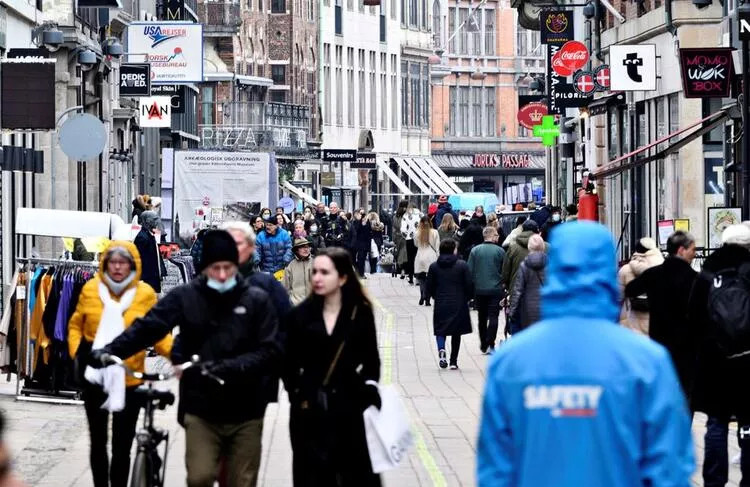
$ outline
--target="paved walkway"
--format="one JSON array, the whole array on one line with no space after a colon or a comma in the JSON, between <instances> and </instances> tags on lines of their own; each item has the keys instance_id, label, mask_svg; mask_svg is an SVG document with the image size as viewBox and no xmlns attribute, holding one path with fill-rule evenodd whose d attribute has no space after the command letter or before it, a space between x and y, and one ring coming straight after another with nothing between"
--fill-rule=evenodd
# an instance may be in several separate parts
<instances>
[{"instance_id":1,"label":"paved walkway","mask_svg":"<svg viewBox=\"0 0 750 487\"><path fill-rule=\"evenodd\" d=\"M475 446L487 357L479 352L477 334L465 336L459 357L459 371L442 370L438 367L431 322L432 308L417 306L418 288L381 273L365 281L378 307L379 339L382 363L382 381L396 385L403 397L413 422L417 443L404 467L385 475L385 485L395 487L428 486L475 486ZM15 383L0 384L0 404L9 417L8 439L15 452L15 465L22 477L33 487L90 487L92 483L88 462L88 438L86 421L81 407L14 401ZM291 450L288 437L288 402L283 394L280 403L268 407L264 433L264 454L259 485L270 487L291 487ZM184 486L184 436L176 421L175 407L157 414L157 423L171 432L167 472L167 487ZM702 437L705 418L697 416L694 431L697 459L702 460ZM739 481L739 467L731 466L729 486L737 487ZM732 436L731 456L739 452ZM694 485L703 485L695 476Z\"/></svg>"}]
</instances>

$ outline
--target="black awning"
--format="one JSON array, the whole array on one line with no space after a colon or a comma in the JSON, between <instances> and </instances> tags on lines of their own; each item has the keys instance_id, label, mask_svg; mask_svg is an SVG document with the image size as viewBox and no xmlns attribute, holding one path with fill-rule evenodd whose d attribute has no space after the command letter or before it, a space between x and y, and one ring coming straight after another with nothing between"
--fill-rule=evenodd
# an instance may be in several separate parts
<instances>
[{"instance_id":1,"label":"black awning","mask_svg":"<svg viewBox=\"0 0 750 487\"><path fill-rule=\"evenodd\" d=\"M588 105L589 115L592 116L605 114L610 106L624 105L626 102L625 92L616 92L603 97L597 98Z\"/></svg>"}]
</instances>

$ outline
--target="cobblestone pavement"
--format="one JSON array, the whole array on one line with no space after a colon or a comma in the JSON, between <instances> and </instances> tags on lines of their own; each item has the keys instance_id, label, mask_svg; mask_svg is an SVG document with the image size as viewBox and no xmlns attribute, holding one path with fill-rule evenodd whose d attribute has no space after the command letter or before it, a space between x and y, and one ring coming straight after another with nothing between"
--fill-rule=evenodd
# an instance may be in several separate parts
<instances>
[{"instance_id":1,"label":"cobblestone pavement","mask_svg":"<svg viewBox=\"0 0 750 487\"><path fill-rule=\"evenodd\" d=\"M475 486L475 447L487 357L479 352L477 334L465 336L461 348L458 371L438 369L431 320L432 308L417 306L419 288L380 273L365 281L378 307L379 339L383 364L381 380L396 385L405 401L414 425L417 443L403 467L385 476L385 486ZM54 405L14 401L15 383L0 384L0 407L6 410L10 420L7 437L15 453L15 466L23 478L33 487L90 487L92 483L88 462L88 436L85 416L81 406ZM270 487L291 486L291 450L288 437L288 402L283 394L280 403L269 406L264 427L264 452L259 485ZM184 486L184 436L176 421L176 409L157 413L157 424L170 430L171 436L167 466L167 487ZM697 460L702 461L705 417L697 415L694 422ZM739 466L730 467L730 487L739 485ZM730 456L738 453L735 436L731 436ZM694 485L701 486L700 475L695 475Z\"/></svg>"}]
</instances>

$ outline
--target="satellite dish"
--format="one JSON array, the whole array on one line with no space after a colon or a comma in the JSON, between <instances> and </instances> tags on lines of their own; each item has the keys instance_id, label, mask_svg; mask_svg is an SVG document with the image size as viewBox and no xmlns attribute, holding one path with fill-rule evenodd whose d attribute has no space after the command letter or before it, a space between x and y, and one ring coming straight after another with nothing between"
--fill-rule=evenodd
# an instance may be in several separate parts
<instances>
[{"instance_id":1,"label":"satellite dish","mask_svg":"<svg viewBox=\"0 0 750 487\"><path fill-rule=\"evenodd\" d=\"M74 160L83 161L91 160L99 156L104 151L107 141L107 133L103 122L93 115L83 113L78 113L69 117L62 125L59 130L59 143L62 150L68 157Z\"/></svg>"}]
</instances>

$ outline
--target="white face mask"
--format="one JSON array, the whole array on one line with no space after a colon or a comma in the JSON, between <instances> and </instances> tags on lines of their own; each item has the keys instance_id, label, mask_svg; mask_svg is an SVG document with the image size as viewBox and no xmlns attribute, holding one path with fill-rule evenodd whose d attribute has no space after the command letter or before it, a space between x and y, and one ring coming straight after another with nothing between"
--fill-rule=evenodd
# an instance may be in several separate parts
<instances>
[{"instance_id":1,"label":"white face mask","mask_svg":"<svg viewBox=\"0 0 750 487\"><path fill-rule=\"evenodd\" d=\"M212 289L222 294L227 292L231 290L236 286L237 282L236 276L232 276L232 277L223 282L214 279L208 278L207 281L207 286Z\"/></svg>"},{"instance_id":2,"label":"white face mask","mask_svg":"<svg viewBox=\"0 0 750 487\"><path fill-rule=\"evenodd\" d=\"M315 225L312 225L310 228L311 233L317 233L318 229L319 228Z\"/></svg>"},{"instance_id":3,"label":"white face mask","mask_svg":"<svg viewBox=\"0 0 750 487\"><path fill-rule=\"evenodd\" d=\"M552 220L556 222L560 221L561 217L560 214L556 213L552 215Z\"/></svg>"}]
</instances>

